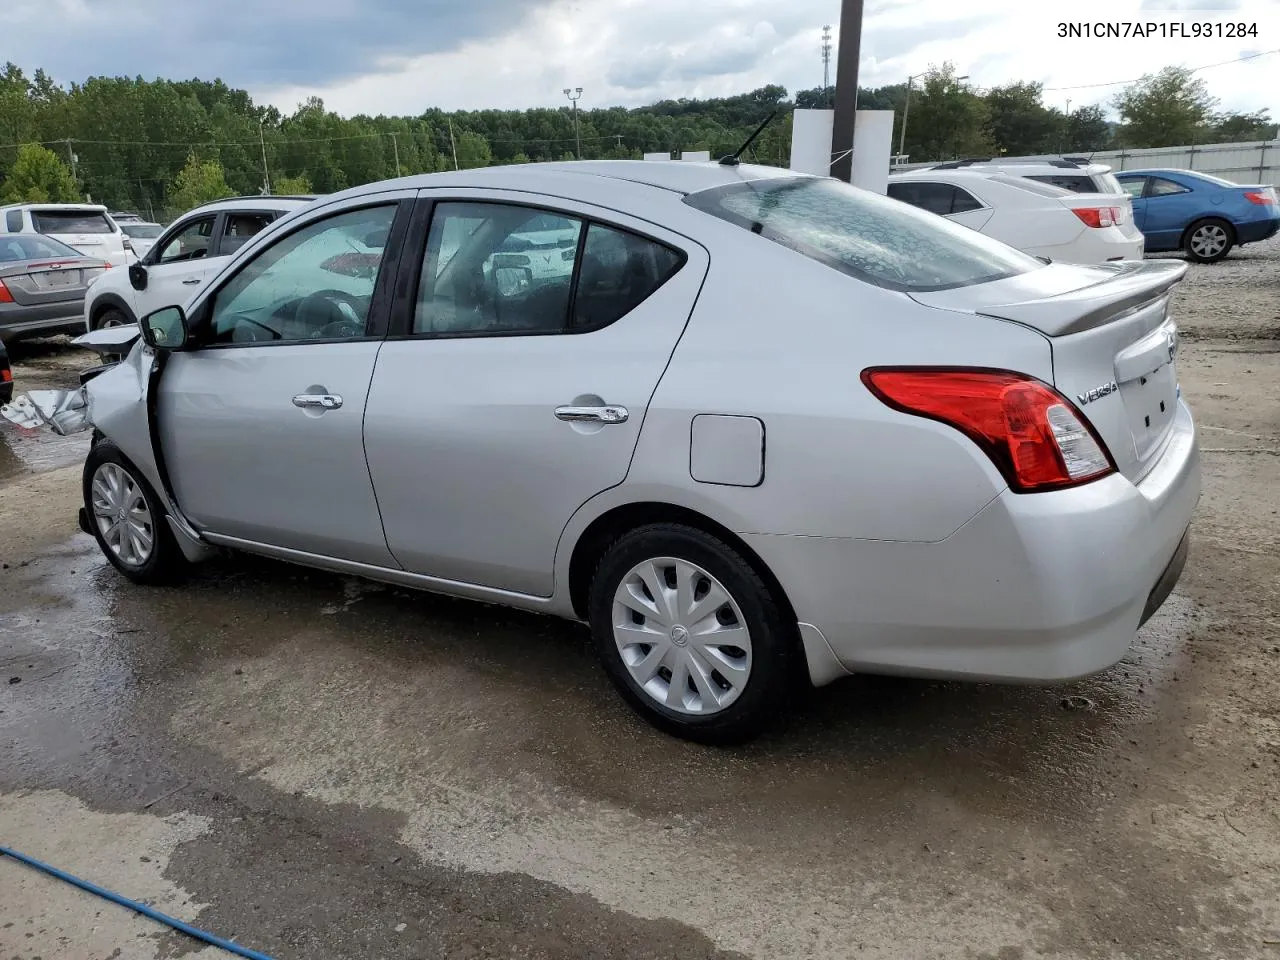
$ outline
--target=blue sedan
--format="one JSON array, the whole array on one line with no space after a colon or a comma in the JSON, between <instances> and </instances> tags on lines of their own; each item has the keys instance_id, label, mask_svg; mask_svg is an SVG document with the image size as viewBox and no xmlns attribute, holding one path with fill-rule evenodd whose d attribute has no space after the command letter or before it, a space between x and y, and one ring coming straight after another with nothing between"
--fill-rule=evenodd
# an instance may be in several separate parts
<instances>
[{"instance_id":1,"label":"blue sedan","mask_svg":"<svg viewBox=\"0 0 1280 960\"><path fill-rule=\"evenodd\" d=\"M1275 187L1266 185L1241 185L1202 173L1169 169L1124 170L1114 174L1131 198L1135 224L1145 235L1147 252L1183 250L1191 260L1204 263L1215 262L1225 257L1233 246L1264 240L1280 232L1280 208Z\"/></svg>"}]
</instances>

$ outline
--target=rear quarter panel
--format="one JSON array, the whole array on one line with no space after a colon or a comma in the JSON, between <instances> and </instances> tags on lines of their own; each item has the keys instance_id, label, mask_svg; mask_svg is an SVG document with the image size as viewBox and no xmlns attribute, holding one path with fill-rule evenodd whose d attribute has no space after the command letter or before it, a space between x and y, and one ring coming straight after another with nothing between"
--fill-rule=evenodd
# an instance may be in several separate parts
<instances>
[{"instance_id":1,"label":"rear quarter panel","mask_svg":"<svg viewBox=\"0 0 1280 960\"><path fill-rule=\"evenodd\" d=\"M938 423L892 411L870 394L859 378L866 366L905 364L1002 366L1052 381L1049 342L1038 333L1007 322L924 307L903 294L868 285L732 225L711 221L699 239L711 250L710 270L689 324L652 401L622 494L630 498L669 501L701 511L737 532L916 541L944 540L1006 488L1003 479L985 455L958 431ZM766 425L764 482L751 488L694 482L689 463L692 418L699 414L733 414L757 417Z\"/></svg>"}]
</instances>

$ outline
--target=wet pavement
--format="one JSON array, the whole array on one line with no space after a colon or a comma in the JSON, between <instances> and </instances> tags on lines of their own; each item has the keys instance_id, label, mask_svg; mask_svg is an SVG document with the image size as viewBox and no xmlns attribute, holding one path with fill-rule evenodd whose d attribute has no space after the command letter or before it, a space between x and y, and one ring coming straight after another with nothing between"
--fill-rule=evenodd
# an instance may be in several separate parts
<instances>
[{"instance_id":1,"label":"wet pavement","mask_svg":"<svg viewBox=\"0 0 1280 960\"><path fill-rule=\"evenodd\" d=\"M1117 668L1070 687L1007 687L856 677L821 690L788 726L745 748L711 749L668 739L634 718L611 690L577 625L245 558L216 560L178 588L135 588L113 572L75 526L81 449L25 444L0 427L0 595L0 840L279 958L559 957L952 958L1256 958L1279 952L1280 836L1280 275L1280 243L1234 256L1220 288L1203 266L1180 296L1183 388L1203 426L1205 489L1185 579ZM145 958L190 955L191 941L0 858L0 958ZM31 382L74 381L75 364L55 348L31 365ZM1220 332L1223 296L1244 270L1264 279Z\"/></svg>"}]
</instances>

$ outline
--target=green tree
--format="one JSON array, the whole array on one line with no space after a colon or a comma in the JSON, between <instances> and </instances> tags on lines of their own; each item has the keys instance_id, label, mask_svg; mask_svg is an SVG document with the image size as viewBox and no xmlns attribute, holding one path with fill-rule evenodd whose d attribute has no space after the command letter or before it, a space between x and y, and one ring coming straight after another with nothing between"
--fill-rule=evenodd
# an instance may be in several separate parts
<instances>
[{"instance_id":1,"label":"green tree","mask_svg":"<svg viewBox=\"0 0 1280 960\"><path fill-rule=\"evenodd\" d=\"M463 169L488 166L491 162L492 156L489 142L483 135L469 131L463 132L455 132L458 166Z\"/></svg>"},{"instance_id":2,"label":"green tree","mask_svg":"<svg viewBox=\"0 0 1280 960\"><path fill-rule=\"evenodd\" d=\"M212 201L234 195L226 181L222 165L216 160L201 160L192 152L183 168L177 174L165 198L171 207L184 211Z\"/></svg>"},{"instance_id":3,"label":"green tree","mask_svg":"<svg viewBox=\"0 0 1280 960\"><path fill-rule=\"evenodd\" d=\"M277 176L272 183L272 190L279 195L308 195L313 193L313 187L308 177L304 173L297 176Z\"/></svg>"},{"instance_id":4,"label":"green tree","mask_svg":"<svg viewBox=\"0 0 1280 960\"><path fill-rule=\"evenodd\" d=\"M912 96L907 126L906 151L915 160L950 159L965 156L985 156L994 153L992 140L987 130L990 115L988 105L957 79L954 65L948 62L941 67L931 67L922 79L921 93Z\"/></svg>"},{"instance_id":5,"label":"green tree","mask_svg":"<svg viewBox=\"0 0 1280 960\"><path fill-rule=\"evenodd\" d=\"M1041 83L1017 82L992 88L983 96L990 115L989 129L996 146L1003 152L1013 156L1051 152L1061 149L1067 120L1057 111L1046 108L1041 101L1042 87Z\"/></svg>"},{"instance_id":6,"label":"green tree","mask_svg":"<svg viewBox=\"0 0 1280 960\"><path fill-rule=\"evenodd\" d=\"M1152 75L1146 75L1114 97L1113 104L1120 113L1122 125L1118 134L1124 146L1137 148L1166 146L1202 142L1218 100L1209 94L1206 84L1186 68L1171 65Z\"/></svg>"},{"instance_id":7,"label":"green tree","mask_svg":"<svg viewBox=\"0 0 1280 960\"><path fill-rule=\"evenodd\" d=\"M1241 142L1273 139L1277 137L1277 124L1271 121L1269 111L1265 109L1254 113L1229 112L1212 117L1212 126L1211 139L1218 142Z\"/></svg>"},{"instance_id":8,"label":"green tree","mask_svg":"<svg viewBox=\"0 0 1280 960\"><path fill-rule=\"evenodd\" d=\"M1079 108L1071 113L1067 120L1066 151L1090 153L1107 148L1111 138L1110 128L1103 110L1100 106L1093 105Z\"/></svg>"},{"instance_id":9,"label":"green tree","mask_svg":"<svg viewBox=\"0 0 1280 960\"><path fill-rule=\"evenodd\" d=\"M38 144L28 143L19 148L17 157L4 182L0 197L3 202L75 202L81 199L72 171L50 150Z\"/></svg>"}]
</instances>

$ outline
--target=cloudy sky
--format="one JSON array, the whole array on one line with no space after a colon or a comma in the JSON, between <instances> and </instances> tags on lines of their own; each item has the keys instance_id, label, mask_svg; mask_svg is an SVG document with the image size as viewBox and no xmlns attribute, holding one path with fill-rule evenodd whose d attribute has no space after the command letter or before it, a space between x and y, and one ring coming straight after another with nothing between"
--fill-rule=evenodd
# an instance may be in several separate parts
<instances>
[{"instance_id":1,"label":"cloudy sky","mask_svg":"<svg viewBox=\"0 0 1280 960\"><path fill-rule=\"evenodd\" d=\"M317 95L339 113L416 113L435 105L446 109L562 105L564 86L584 87L581 106L636 105L664 98L721 96L776 82L792 90L821 85L820 33L824 23L838 28L840 0L214 0L205 3L170 0L5 0L0 59L13 59L30 72L41 65L62 83L96 74L220 78L288 112L307 96ZM1042 81L1050 105L1105 103L1118 87L1086 85L1125 81L1174 63L1197 67L1280 49L1280 0L913 0L866 0L860 78L864 87L895 83L948 59L979 88L1021 79ZM1059 39L1058 22L1067 19L1257 24L1257 36L1189 39ZM1280 111L1279 52L1205 70L1200 74L1227 109Z\"/></svg>"}]
</instances>

